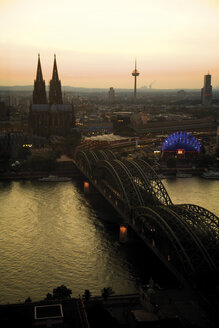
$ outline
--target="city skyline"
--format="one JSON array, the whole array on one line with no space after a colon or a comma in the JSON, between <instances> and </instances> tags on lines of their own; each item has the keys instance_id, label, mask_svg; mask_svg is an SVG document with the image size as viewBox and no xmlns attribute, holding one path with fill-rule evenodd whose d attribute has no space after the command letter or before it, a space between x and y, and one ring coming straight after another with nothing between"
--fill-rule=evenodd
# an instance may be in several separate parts
<instances>
[{"instance_id":1,"label":"city skyline","mask_svg":"<svg viewBox=\"0 0 219 328\"><path fill-rule=\"evenodd\" d=\"M156 0L152 3L146 0L129 1L113 0L107 4L99 0L88 1L84 0L79 3L73 3L69 0L44 2L40 0L36 3L32 0L9 0L0 2L0 29L5 32L1 35L0 74L0 85L32 85L38 53L40 53L42 68L46 85L48 85L52 70L52 57L56 54L63 85L78 87L99 88L133 88L133 78L131 74L135 57L137 57L138 67L141 74L138 80L138 87L149 86L152 81L156 81L152 87L159 89L192 88L198 89L202 87L203 77L208 71L212 76L212 84L213 88L219 85L219 46L217 41L219 37L219 2L212 0L168 0L164 1Z\"/></svg>"}]
</instances>

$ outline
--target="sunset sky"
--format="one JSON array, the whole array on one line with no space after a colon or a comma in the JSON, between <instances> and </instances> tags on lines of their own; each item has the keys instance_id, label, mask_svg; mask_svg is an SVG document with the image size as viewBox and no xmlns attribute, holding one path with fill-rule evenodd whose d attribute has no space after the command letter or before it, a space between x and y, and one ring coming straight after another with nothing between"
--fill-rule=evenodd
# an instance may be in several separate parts
<instances>
[{"instance_id":1,"label":"sunset sky","mask_svg":"<svg viewBox=\"0 0 219 328\"><path fill-rule=\"evenodd\" d=\"M212 75L212 87L219 86L219 0L77 0L0 0L0 85L32 85L35 78L38 52L40 53L43 75L47 85L51 78L54 52L56 54L59 74L62 84L78 87L123 88L133 88L133 80L131 73L134 67L134 61L137 56L137 63L140 74L138 81L138 86L148 85L154 80L153 88L201 88L203 84L203 75L209 71Z\"/></svg>"}]
</instances>

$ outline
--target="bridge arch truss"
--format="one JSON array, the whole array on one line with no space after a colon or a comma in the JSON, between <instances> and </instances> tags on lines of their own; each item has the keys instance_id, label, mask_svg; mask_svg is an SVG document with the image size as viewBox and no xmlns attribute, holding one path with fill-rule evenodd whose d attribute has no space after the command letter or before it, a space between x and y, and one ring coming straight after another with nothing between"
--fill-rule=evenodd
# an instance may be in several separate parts
<instances>
[{"instance_id":1,"label":"bridge arch truss","mask_svg":"<svg viewBox=\"0 0 219 328\"><path fill-rule=\"evenodd\" d=\"M151 166L145 160L119 160L117 155L111 151L105 150L96 150L92 151L81 152L76 155L76 161L78 165L98 188L103 194L123 216L138 234L146 240L148 245L166 261L173 265L178 271L183 273L183 275L192 278L196 272L200 272L204 270L213 270L219 266L219 259L218 217L204 208L193 204L185 204L177 205L173 203L163 184Z\"/></svg>"}]
</instances>

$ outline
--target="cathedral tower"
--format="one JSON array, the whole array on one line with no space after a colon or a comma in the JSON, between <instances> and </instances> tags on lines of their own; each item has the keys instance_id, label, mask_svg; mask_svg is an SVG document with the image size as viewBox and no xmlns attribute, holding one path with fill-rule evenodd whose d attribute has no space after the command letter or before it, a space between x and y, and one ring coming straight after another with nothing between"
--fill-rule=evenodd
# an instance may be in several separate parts
<instances>
[{"instance_id":1,"label":"cathedral tower","mask_svg":"<svg viewBox=\"0 0 219 328\"><path fill-rule=\"evenodd\" d=\"M38 54L38 63L37 70L36 79L34 82L33 99L33 104L47 104L47 99L46 95L45 82L43 79L42 71L41 66L40 58L40 54Z\"/></svg>"},{"instance_id":2,"label":"cathedral tower","mask_svg":"<svg viewBox=\"0 0 219 328\"><path fill-rule=\"evenodd\" d=\"M48 138L48 137L53 136L66 136L71 134L72 130L75 126L73 104L63 104L61 89L61 81L59 80L57 66L56 61L56 57L54 57L54 62L52 79L50 82L49 99L49 103L47 102L45 90L45 81L43 81L42 72L40 62L40 58L38 58L38 64L36 81L34 82L33 103L30 107L29 116L29 124L32 134Z\"/></svg>"},{"instance_id":3,"label":"cathedral tower","mask_svg":"<svg viewBox=\"0 0 219 328\"><path fill-rule=\"evenodd\" d=\"M50 82L49 99L49 101L50 105L55 104L63 104L61 88L61 81L59 80L57 67L56 60L56 55L54 55L54 62L52 79Z\"/></svg>"}]
</instances>

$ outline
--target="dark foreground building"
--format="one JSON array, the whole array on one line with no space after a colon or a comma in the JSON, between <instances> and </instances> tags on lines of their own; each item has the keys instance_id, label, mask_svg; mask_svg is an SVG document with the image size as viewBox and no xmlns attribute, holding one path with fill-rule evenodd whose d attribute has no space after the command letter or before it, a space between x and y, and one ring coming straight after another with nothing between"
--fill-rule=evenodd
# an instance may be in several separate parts
<instances>
[{"instance_id":1,"label":"dark foreground building","mask_svg":"<svg viewBox=\"0 0 219 328\"><path fill-rule=\"evenodd\" d=\"M71 299L51 301L51 302L46 301L38 302L33 303L31 302L16 304L0 305L0 326L3 328L7 328L11 327L18 328L18 327L29 328L39 327L44 328L48 327L57 328L68 328L72 327L79 328L89 328L89 326L83 304L80 299L71 298Z\"/></svg>"},{"instance_id":2,"label":"dark foreground building","mask_svg":"<svg viewBox=\"0 0 219 328\"><path fill-rule=\"evenodd\" d=\"M69 134L74 126L74 117L73 106L70 104L63 104L62 94L61 89L61 82L59 79L57 65L56 60L56 56L54 56L54 62L52 78L50 82L49 97L49 102L47 99L46 93L45 82L43 78L41 66L40 57L38 54L38 62L36 78L34 82L33 99L33 103L30 108L29 119L29 125L31 129L32 133L40 136L47 137L54 135L65 136Z\"/></svg>"}]
</instances>

